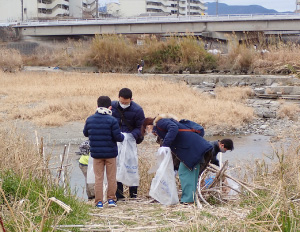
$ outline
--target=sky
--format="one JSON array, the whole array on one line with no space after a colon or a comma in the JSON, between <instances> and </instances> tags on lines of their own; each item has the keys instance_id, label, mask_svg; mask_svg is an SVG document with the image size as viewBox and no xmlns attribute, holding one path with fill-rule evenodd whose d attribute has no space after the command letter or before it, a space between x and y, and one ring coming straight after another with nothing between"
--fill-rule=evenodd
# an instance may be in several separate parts
<instances>
[{"instance_id":1,"label":"sky","mask_svg":"<svg viewBox=\"0 0 300 232\"><path fill-rule=\"evenodd\" d=\"M279 12L291 11L293 12L296 8L296 0L218 0L219 3L224 3L228 5L260 5L264 7L269 9L273 9ZM203 0L201 1L208 2L216 2L216 0ZM298 8L300 7L299 5Z\"/></svg>"}]
</instances>

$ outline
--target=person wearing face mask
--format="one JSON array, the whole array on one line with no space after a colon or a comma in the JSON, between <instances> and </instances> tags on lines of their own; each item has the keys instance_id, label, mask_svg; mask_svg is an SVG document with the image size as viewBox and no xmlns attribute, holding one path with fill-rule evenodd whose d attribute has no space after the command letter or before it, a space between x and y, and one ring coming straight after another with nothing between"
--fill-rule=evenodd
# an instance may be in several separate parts
<instances>
[{"instance_id":1,"label":"person wearing face mask","mask_svg":"<svg viewBox=\"0 0 300 232\"><path fill-rule=\"evenodd\" d=\"M134 145L136 148L136 144L141 142L141 127L145 118L143 108L133 101L132 96L132 91L128 88L122 88L119 92L118 101L112 101L112 114L117 120L119 124L121 132L126 133L130 133L134 137L135 141ZM118 200L121 200L125 198L123 191L123 184L120 182L118 182L117 185L118 186L116 195ZM131 198L136 198L137 194L138 186L129 186L129 192Z\"/></svg>"},{"instance_id":2,"label":"person wearing face mask","mask_svg":"<svg viewBox=\"0 0 300 232\"><path fill-rule=\"evenodd\" d=\"M231 139L222 139L221 141L217 140L218 141L210 141L210 142L212 145L213 146L212 155L211 163L216 165L219 166L220 166L219 161L217 158L217 154L220 152L224 153L228 150L232 151L234 149L233 142Z\"/></svg>"}]
</instances>

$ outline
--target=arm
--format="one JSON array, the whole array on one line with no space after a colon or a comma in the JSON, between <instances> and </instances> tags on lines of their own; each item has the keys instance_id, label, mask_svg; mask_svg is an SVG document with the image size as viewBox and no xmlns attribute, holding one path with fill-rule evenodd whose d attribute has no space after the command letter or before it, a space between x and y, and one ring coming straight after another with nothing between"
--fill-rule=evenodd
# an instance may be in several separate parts
<instances>
[{"instance_id":1,"label":"arm","mask_svg":"<svg viewBox=\"0 0 300 232\"><path fill-rule=\"evenodd\" d=\"M87 137L89 136L88 131L87 125L87 121L86 121L83 131L84 136Z\"/></svg>"},{"instance_id":2,"label":"arm","mask_svg":"<svg viewBox=\"0 0 300 232\"><path fill-rule=\"evenodd\" d=\"M144 113L145 112L141 109L139 109L136 114L135 121L135 127L131 132L135 139L137 139L141 134L141 128L145 118Z\"/></svg>"},{"instance_id":3,"label":"arm","mask_svg":"<svg viewBox=\"0 0 300 232\"><path fill-rule=\"evenodd\" d=\"M114 140L118 142L122 142L124 140L124 136L121 132L117 121L114 117L113 120L114 118L112 125L111 130L112 128L112 135Z\"/></svg>"},{"instance_id":4,"label":"arm","mask_svg":"<svg viewBox=\"0 0 300 232\"><path fill-rule=\"evenodd\" d=\"M211 160L211 163L215 165L220 166L219 164L219 160L217 158L217 153L215 156L213 153L213 156Z\"/></svg>"},{"instance_id":5,"label":"arm","mask_svg":"<svg viewBox=\"0 0 300 232\"><path fill-rule=\"evenodd\" d=\"M158 127L166 131L166 134L164 139L163 142L162 146L165 147L170 147L172 143L175 139L177 135L178 131L178 127L175 122L172 121L168 119L162 119L157 122L157 127Z\"/></svg>"}]
</instances>

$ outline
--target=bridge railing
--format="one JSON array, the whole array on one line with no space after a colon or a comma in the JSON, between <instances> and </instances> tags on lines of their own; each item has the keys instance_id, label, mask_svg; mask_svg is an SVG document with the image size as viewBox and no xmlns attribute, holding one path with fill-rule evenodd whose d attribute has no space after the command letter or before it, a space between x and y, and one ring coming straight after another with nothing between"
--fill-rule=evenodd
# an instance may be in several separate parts
<instances>
[{"instance_id":1,"label":"bridge railing","mask_svg":"<svg viewBox=\"0 0 300 232\"><path fill-rule=\"evenodd\" d=\"M195 21L199 22L202 21L218 21L222 20L226 21L239 20L253 20L251 19L259 20L263 20L270 19L268 20L283 19L281 20L288 19L300 19L300 14L290 13L278 13L274 14L241 14L219 15L212 15L190 16L178 16L180 17L172 16L155 16L139 17L121 18L89 19L67 19L45 20L30 20L17 23L20 27L25 26L32 26L55 25L77 25L84 24L82 25L91 24L111 24L115 23L119 24L124 23L140 23L163 22L181 22L188 21L186 22Z\"/></svg>"}]
</instances>

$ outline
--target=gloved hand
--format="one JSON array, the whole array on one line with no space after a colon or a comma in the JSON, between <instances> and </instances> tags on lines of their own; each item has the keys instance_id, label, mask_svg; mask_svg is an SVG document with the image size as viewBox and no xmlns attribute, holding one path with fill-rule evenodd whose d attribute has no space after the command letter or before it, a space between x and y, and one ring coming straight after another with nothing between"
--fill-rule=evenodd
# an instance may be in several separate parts
<instances>
[{"instance_id":1,"label":"gloved hand","mask_svg":"<svg viewBox=\"0 0 300 232\"><path fill-rule=\"evenodd\" d=\"M158 150L158 154L164 154L162 153L166 154L168 151L171 152L169 147L160 147Z\"/></svg>"}]
</instances>

